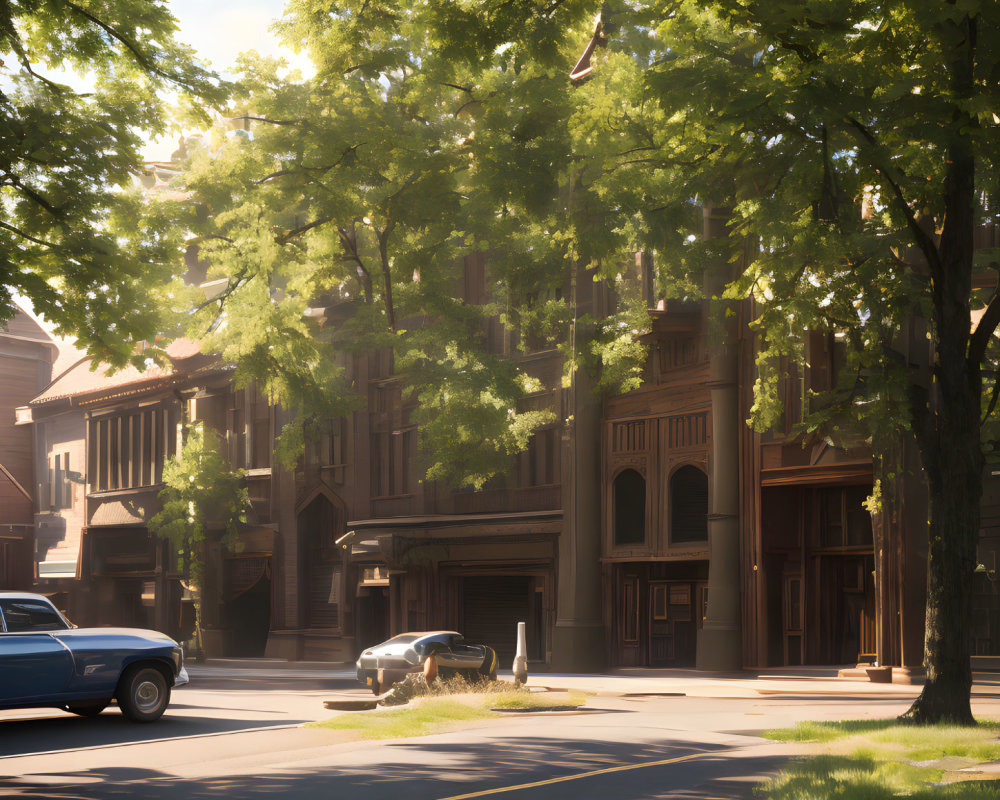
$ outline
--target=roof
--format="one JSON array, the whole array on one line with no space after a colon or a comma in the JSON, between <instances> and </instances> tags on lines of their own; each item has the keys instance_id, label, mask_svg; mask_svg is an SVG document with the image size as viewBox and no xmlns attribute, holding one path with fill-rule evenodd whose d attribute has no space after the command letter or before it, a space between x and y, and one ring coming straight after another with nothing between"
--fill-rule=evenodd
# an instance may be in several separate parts
<instances>
[{"instance_id":1,"label":"roof","mask_svg":"<svg viewBox=\"0 0 1000 800\"><path fill-rule=\"evenodd\" d=\"M35 593L11 591L0 591L0 599L29 600L40 600L45 602L49 602L45 596Z\"/></svg>"},{"instance_id":2,"label":"roof","mask_svg":"<svg viewBox=\"0 0 1000 800\"><path fill-rule=\"evenodd\" d=\"M101 394L129 394L169 383L181 374L189 374L197 370L197 366L180 363L200 354L200 343L187 339L178 339L166 347L166 353L171 363L163 366L151 361L143 371L131 365L114 372L110 366L101 365L92 370L93 360L88 357L81 359L59 376L28 404L35 406L63 398Z\"/></svg>"},{"instance_id":3,"label":"roof","mask_svg":"<svg viewBox=\"0 0 1000 800\"><path fill-rule=\"evenodd\" d=\"M0 324L0 337L10 337L25 340L30 340L55 345L52 337L42 329L40 325L18 306L14 315L6 324Z\"/></svg>"}]
</instances>

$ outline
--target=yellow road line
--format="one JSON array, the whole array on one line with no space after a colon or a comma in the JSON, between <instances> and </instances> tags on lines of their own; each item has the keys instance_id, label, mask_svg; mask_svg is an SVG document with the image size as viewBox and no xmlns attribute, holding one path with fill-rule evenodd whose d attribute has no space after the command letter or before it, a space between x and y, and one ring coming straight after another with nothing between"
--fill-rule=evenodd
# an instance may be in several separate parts
<instances>
[{"instance_id":1,"label":"yellow road line","mask_svg":"<svg viewBox=\"0 0 1000 800\"><path fill-rule=\"evenodd\" d=\"M467 800L502 793L544 786L601 775L671 764L702 758L709 758L715 754L700 752L670 759L623 765L533 782L450 796L439 800Z\"/></svg>"}]
</instances>

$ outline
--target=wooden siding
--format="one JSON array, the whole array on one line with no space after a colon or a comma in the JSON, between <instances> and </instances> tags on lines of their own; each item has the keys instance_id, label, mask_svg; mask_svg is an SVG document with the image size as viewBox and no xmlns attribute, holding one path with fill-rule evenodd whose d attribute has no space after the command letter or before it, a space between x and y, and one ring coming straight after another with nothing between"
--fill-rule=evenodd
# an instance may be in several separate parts
<instances>
[{"instance_id":1,"label":"wooden siding","mask_svg":"<svg viewBox=\"0 0 1000 800\"><path fill-rule=\"evenodd\" d=\"M9 337L0 329L0 448L0 461L13 477L32 497L26 497L7 476L0 473L0 524L32 525L35 500L33 431L30 425L15 426L15 409L28 404L49 382L51 370L51 350L42 342L25 341L9 338L13 335L28 335L39 329L20 311L8 325Z\"/></svg>"}]
</instances>

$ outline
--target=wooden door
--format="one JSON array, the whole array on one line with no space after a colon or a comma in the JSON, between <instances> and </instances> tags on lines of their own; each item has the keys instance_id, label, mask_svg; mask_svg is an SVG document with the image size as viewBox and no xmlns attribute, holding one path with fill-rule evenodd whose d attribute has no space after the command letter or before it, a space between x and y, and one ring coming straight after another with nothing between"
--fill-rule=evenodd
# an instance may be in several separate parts
<instances>
[{"instance_id":1,"label":"wooden door","mask_svg":"<svg viewBox=\"0 0 1000 800\"><path fill-rule=\"evenodd\" d=\"M650 607L649 612L649 666L664 666L685 667L694 666L696 653L697 631L699 626L701 586L690 581L650 581L649 586Z\"/></svg>"}]
</instances>

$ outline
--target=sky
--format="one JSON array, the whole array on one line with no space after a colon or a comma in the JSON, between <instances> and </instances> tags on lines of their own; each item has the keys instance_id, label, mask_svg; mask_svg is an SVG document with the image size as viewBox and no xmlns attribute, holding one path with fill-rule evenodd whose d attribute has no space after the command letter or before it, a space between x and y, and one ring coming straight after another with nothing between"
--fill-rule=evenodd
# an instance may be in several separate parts
<instances>
[{"instance_id":1,"label":"sky","mask_svg":"<svg viewBox=\"0 0 1000 800\"><path fill-rule=\"evenodd\" d=\"M286 0L170 0L169 6L179 25L177 40L189 45L215 70L225 72L233 65L239 53L249 50L255 50L264 55L278 56L286 59L292 67L307 70L309 63L307 57L284 47L270 30L271 23L281 16ZM147 160L166 160L176 148L176 137L166 137L161 141L149 143L144 153Z\"/></svg>"},{"instance_id":2,"label":"sky","mask_svg":"<svg viewBox=\"0 0 1000 800\"><path fill-rule=\"evenodd\" d=\"M249 50L255 50L264 55L278 56L286 59L292 67L307 71L309 65L308 58L283 46L270 30L271 23L281 16L286 0L170 0L169 6L179 25L176 39L193 47L201 58L217 71L226 72L234 63L239 53ZM145 159L152 161L168 160L171 153L177 149L177 134L148 142L144 152ZM51 332L52 325L35 315L27 298L18 297L17 302L47 330ZM67 76L66 83L76 83Z\"/></svg>"}]
</instances>

